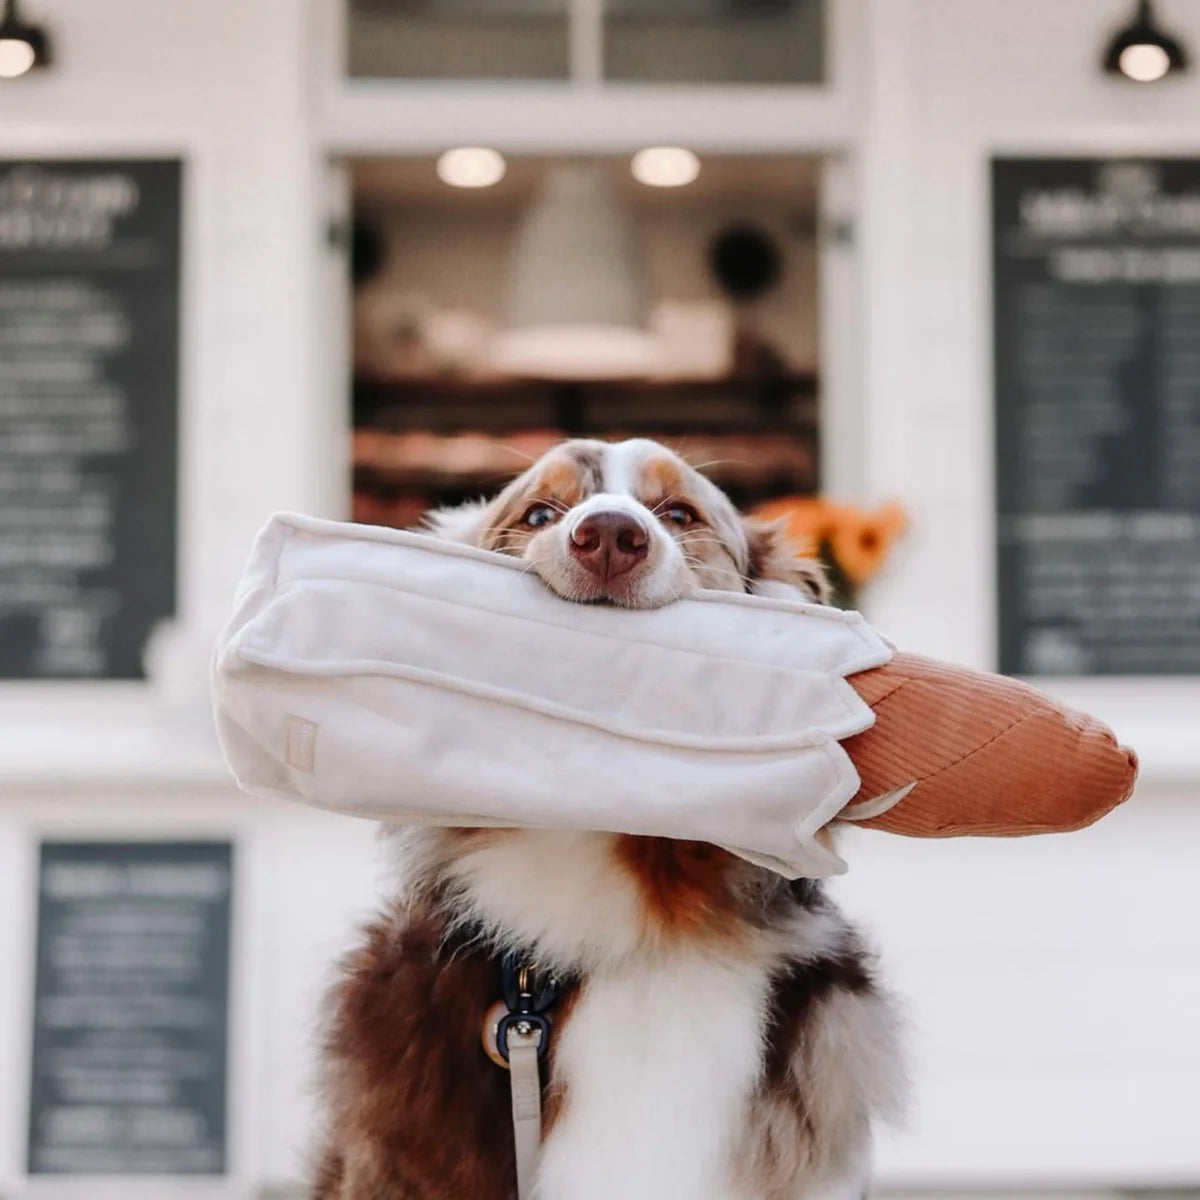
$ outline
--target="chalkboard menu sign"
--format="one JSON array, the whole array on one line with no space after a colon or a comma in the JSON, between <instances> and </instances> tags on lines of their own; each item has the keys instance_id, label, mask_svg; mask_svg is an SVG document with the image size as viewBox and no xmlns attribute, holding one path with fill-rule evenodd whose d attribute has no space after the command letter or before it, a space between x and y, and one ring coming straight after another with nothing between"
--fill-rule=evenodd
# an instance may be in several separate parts
<instances>
[{"instance_id":1,"label":"chalkboard menu sign","mask_svg":"<svg viewBox=\"0 0 1200 1200\"><path fill-rule=\"evenodd\" d=\"M1000 159L992 163L997 510L1000 669L1016 675L1200 674L1200 160Z\"/></svg>"},{"instance_id":2,"label":"chalkboard menu sign","mask_svg":"<svg viewBox=\"0 0 1200 1200\"><path fill-rule=\"evenodd\" d=\"M141 678L143 647L154 624L175 611L175 592L181 189L179 160L90 160L0 161L0 678Z\"/></svg>"},{"instance_id":3,"label":"chalkboard menu sign","mask_svg":"<svg viewBox=\"0 0 1200 1200\"><path fill-rule=\"evenodd\" d=\"M226 1160L226 1063L231 891L231 845L225 842L105 843L43 843L39 879L36 981L28 1160L30 1174L215 1174L224 1172Z\"/></svg>"}]
</instances>

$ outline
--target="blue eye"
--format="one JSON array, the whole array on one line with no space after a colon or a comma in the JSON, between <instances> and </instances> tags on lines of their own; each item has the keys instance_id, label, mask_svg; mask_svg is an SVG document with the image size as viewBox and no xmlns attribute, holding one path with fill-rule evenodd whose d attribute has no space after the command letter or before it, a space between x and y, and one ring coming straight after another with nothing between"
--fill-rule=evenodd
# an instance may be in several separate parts
<instances>
[{"instance_id":1,"label":"blue eye","mask_svg":"<svg viewBox=\"0 0 1200 1200\"><path fill-rule=\"evenodd\" d=\"M682 504L675 504L665 510L662 515L664 520L679 528L687 528L698 521L698 514L690 505Z\"/></svg>"},{"instance_id":2,"label":"blue eye","mask_svg":"<svg viewBox=\"0 0 1200 1200\"><path fill-rule=\"evenodd\" d=\"M540 528L553 523L557 516L556 511L549 505L542 503L535 503L527 510L522 519L522 524L530 528Z\"/></svg>"}]
</instances>

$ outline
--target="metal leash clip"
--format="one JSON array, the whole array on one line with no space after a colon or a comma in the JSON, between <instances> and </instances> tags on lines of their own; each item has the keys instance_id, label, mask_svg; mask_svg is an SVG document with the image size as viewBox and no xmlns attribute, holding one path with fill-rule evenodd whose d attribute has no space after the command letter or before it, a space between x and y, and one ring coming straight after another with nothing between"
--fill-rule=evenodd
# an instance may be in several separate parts
<instances>
[{"instance_id":1,"label":"metal leash clip","mask_svg":"<svg viewBox=\"0 0 1200 1200\"><path fill-rule=\"evenodd\" d=\"M510 1057L509 1046L510 1034L516 1032L522 1040L534 1037L539 1060L544 1060L548 1049L552 1022L548 1014L559 997L560 990L557 978L551 973L539 975L536 963L522 960L511 954L505 956L501 964L502 999L491 1006L485 1015L482 1037L483 1048L493 1062L507 1068Z\"/></svg>"},{"instance_id":2,"label":"metal leash clip","mask_svg":"<svg viewBox=\"0 0 1200 1200\"><path fill-rule=\"evenodd\" d=\"M497 1052L506 1063L509 1059L509 1033L514 1030L524 1039L538 1033L537 1048L539 1061L545 1058L550 1038L550 1019L546 1014L558 998L557 981L551 973L539 978L536 972L536 963L518 962L508 955L502 963L502 988L507 1011L497 1023L496 1036Z\"/></svg>"},{"instance_id":3,"label":"metal leash clip","mask_svg":"<svg viewBox=\"0 0 1200 1200\"><path fill-rule=\"evenodd\" d=\"M547 1013L559 996L558 982L552 973L538 977L536 965L507 954L501 964L503 999L495 1003L485 1016L482 1041L484 1049L492 1061L510 1071L514 1145L519 1199L527 1200L532 1190L541 1133L541 1091L540 1062L545 1058L550 1040L551 1022Z\"/></svg>"}]
</instances>

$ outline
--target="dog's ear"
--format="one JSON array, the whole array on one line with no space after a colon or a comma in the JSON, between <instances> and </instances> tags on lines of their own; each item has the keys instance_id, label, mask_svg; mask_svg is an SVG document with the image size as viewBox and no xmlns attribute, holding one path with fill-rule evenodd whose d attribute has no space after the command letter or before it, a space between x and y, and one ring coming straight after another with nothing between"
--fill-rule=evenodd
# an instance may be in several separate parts
<instances>
[{"instance_id":1,"label":"dog's ear","mask_svg":"<svg viewBox=\"0 0 1200 1200\"><path fill-rule=\"evenodd\" d=\"M800 545L787 534L785 519L771 521L750 517L742 519L749 551L747 572L748 590L753 594L828 603L831 595L831 588L824 567L812 554L811 549Z\"/></svg>"},{"instance_id":2,"label":"dog's ear","mask_svg":"<svg viewBox=\"0 0 1200 1200\"><path fill-rule=\"evenodd\" d=\"M478 546L487 527L488 501L482 499L455 506L434 509L427 513L422 520L422 531L449 541Z\"/></svg>"}]
</instances>

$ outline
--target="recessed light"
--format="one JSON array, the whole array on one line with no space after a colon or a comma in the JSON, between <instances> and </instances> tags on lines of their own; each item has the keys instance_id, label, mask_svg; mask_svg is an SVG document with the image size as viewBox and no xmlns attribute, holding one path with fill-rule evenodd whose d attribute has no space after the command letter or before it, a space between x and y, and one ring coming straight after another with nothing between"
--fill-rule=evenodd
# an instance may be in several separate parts
<instances>
[{"instance_id":1,"label":"recessed light","mask_svg":"<svg viewBox=\"0 0 1200 1200\"><path fill-rule=\"evenodd\" d=\"M505 174L506 164L502 155L494 149L483 147L458 147L446 151L439 157L436 168L439 178L449 186L461 188L485 188L497 184Z\"/></svg>"},{"instance_id":2,"label":"recessed light","mask_svg":"<svg viewBox=\"0 0 1200 1200\"><path fill-rule=\"evenodd\" d=\"M631 163L631 171L635 179L645 185L655 187L679 187L692 183L700 172L700 161L694 152L682 147L645 147L635 155Z\"/></svg>"}]
</instances>

